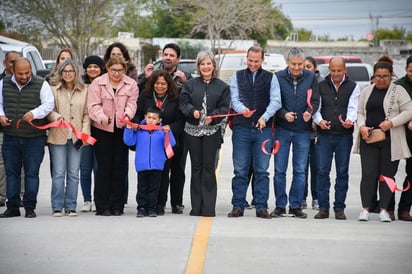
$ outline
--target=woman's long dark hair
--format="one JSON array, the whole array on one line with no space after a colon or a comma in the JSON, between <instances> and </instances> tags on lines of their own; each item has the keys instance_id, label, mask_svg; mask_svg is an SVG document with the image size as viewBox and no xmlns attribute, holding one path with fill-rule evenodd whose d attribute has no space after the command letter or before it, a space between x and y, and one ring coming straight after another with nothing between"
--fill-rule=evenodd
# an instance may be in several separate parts
<instances>
[{"instance_id":1,"label":"woman's long dark hair","mask_svg":"<svg viewBox=\"0 0 412 274\"><path fill-rule=\"evenodd\" d=\"M157 70L152 73L152 74L148 80L148 83L146 84L144 92L150 93L155 90L154 89L154 85L157 80L159 77L163 77L166 81L168 84L168 88L167 92L169 100L170 99L174 99L178 98L179 94L178 94L176 85L173 80L170 74L167 72L163 70Z\"/></svg>"}]
</instances>

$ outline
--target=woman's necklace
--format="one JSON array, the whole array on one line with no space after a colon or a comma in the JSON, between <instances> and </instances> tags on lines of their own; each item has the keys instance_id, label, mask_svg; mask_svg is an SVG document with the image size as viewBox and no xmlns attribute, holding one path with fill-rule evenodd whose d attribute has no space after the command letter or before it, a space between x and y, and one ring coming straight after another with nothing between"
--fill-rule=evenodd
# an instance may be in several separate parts
<instances>
[{"instance_id":1,"label":"woman's necklace","mask_svg":"<svg viewBox=\"0 0 412 274\"><path fill-rule=\"evenodd\" d=\"M166 95L162 97L157 96L157 95L153 90L153 95L154 101L156 105L159 109L162 109L163 105L166 100L168 96L167 92Z\"/></svg>"}]
</instances>

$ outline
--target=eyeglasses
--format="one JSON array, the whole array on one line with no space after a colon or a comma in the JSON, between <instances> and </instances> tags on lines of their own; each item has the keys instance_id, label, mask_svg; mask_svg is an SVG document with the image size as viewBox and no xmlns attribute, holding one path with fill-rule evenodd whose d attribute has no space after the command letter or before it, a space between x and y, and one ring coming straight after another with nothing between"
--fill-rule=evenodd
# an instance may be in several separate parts
<instances>
[{"instance_id":1,"label":"eyeglasses","mask_svg":"<svg viewBox=\"0 0 412 274\"><path fill-rule=\"evenodd\" d=\"M376 75L375 74L374 79L379 80L387 80L391 78L391 76L389 75L382 75L384 76L380 75Z\"/></svg>"},{"instance_id":2,"label":"eyeglasses","mask_svg":"<svg viewBox=\"0 0 412 274\"><path fill-rule=\"evenodd\" d=\"M115 73L120 74L124 73L124 69L115 69L111 68L110 71L112 74L117 74Z\"/></svg>"},{"instance_id":3,"label":"eyeglasses","mask_svg":"<svg viewBox=\"0 0 412 274\"><path fill-rule=\"evenodd\" d=\"M63 70L62 72L65 74L71 74L75 73L75 70Z\"/></svg>"}]
</instances>

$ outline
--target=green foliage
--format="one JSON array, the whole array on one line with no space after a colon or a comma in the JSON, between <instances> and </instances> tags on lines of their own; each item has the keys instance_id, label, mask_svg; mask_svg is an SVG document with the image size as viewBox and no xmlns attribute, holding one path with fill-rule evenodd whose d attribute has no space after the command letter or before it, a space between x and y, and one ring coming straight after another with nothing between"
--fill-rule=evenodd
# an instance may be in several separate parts
<instances>
[{"instance_id":1,"label":"green foliage","mask_svg":"<svg viewBox=\"0 0 412 274\"><path fill-rule=\"evenodd\" d=\"M196 59L198 52L199 52L206 49L205 48L201 43L194 45L186 41L181 42L177 43L181 50L181 58L184 59Z\"/></svg>"},{"instance_id":2,"label":"green foliage","mask_svg":"<svg viewBox=\"0 0 412 274\"><path fill-rule=\"evenodd\" d=\"M4 32L6 28L5 23L4 24L3 20L0 19L0 32Z\"/></svg>"},{"instance_id":3,"label":"green foliage","mask_svg":"<svg viewBox=\"0 0 412 274\"><path fill-rule=\"evenodd\" d=\"M312 31L303 28L299 28L294 30L294 32L298 34L298 40L301 41L310 41L312 36Z\"/></svg>"},{"instance_id":4,"label":"green foliage","mask_svg":"<svg viewBox=\"0 0 412 274\"><path fill-rule=\"evenodd\" d=\"M376 36L378 40L399 40L404 39L406 31L405 28L401 27L394 26L392 30L388 29L384 29L382 28L377 30L376 32Z\"/></svg>"}]
</instances>

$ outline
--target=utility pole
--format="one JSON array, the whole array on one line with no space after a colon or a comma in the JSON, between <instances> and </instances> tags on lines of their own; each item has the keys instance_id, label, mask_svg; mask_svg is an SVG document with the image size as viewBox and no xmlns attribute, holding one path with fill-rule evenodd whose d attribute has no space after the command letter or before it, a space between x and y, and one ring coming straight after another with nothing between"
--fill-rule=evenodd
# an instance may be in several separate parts
<instances>
[{"instance_id":1,"label":"utility pole","mask_svg":"<svg viewBox=\"0 0 412 274\"><path fill-rule=\"evenodd\" d=\"M374 16L370 13L369 12L369 17L371 21L372 34L373 32L374 34L374 45L375 47L379 46L378 34L379 24L379 20L381 17L381 15ZM373 30L374 22L375 24L375 31L373 31ZM375 22L374 21L375 19Z\"/></svg>"}]
</instances>

